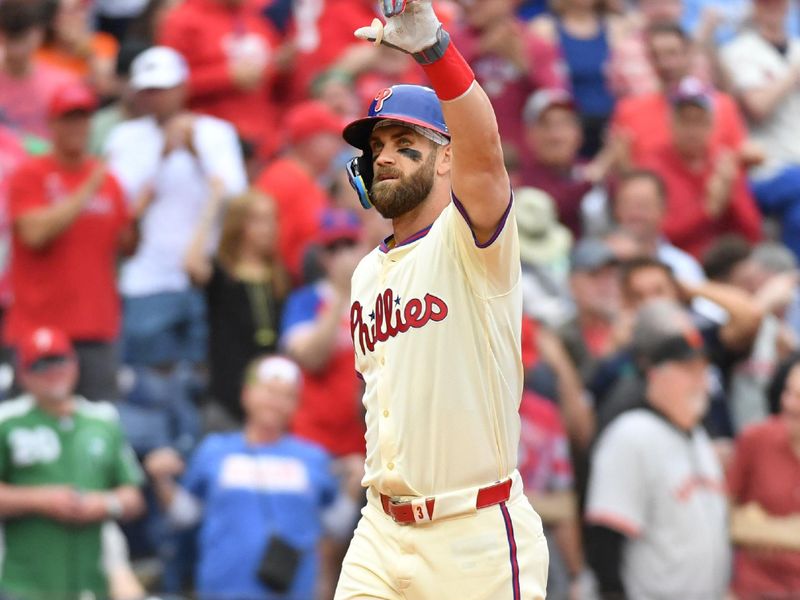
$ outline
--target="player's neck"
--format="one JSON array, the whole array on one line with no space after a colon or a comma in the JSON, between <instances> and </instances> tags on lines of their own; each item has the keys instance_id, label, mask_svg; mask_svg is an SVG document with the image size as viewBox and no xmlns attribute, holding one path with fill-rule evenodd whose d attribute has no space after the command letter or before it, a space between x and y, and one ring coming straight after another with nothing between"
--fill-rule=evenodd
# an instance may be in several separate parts
<instances>
[{"instance_id":1,"label":"player's neck","mask_svg":"<svg viewBox=\"0 0 800 600\"><path fill-rule=\"evenodd\" d=\"M443 193L434 188L426 200L414 209L392 220L394 243L401 243L418 232L432 224L441 213L450 201L449 197L449 193Z\"/></svg>"}]
</instances>

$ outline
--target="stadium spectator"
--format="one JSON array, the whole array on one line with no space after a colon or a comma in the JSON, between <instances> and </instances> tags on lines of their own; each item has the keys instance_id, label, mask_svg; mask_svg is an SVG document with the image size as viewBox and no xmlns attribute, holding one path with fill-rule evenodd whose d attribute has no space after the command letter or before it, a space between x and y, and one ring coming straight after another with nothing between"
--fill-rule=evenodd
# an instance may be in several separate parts
<instances>
[{"instance_id":1,"label":"stadium spectator","mask_svg":"<svg viewBox=\"0 0 800 600\"><path fill-rule=\"evenodd\" d=\"M556 89L543 89L533 94L526 103L523 115L525 124L526 152L521 165L518 179L520 185L538 188L548 193L554 199L559 221L568 227L576 238L580 236L582 228L582 208L584 200L592 189L593 185L586 163L577 157L582 141L580 124L573 98L567 91Z\"/></svg>"},{"instance_id":2,"label":"stadium spectator","mask_svg":"<svg viewBox=\"0 0 800 600\"><path fill-rule=\"evenodd\" d=\"M629 349L631 330L626 326L631 325L643 305L652 300L664 299L685 304L695 326L703 337L706 354L709 360L709 372L711 405L705 424L712 437L724 440L731 438L734 432L727 395L731 376L736 365L748 355L762 319L762 313L757 305L748 294L732 286L715 282L705 282L695 285L677 281L668 266L651 257L642 257L623 264L621 281L626 317L621 320L618 328L621 352L599 366L592 388L597 400L599 425L601 429L620 414L631 407L630 401L637 399L629 391L638 388L642 382L638 372L631 367L632 356ZM721 448L727 442L720 441Z\"/></svg>"},{"instance_id":3,"label":"stadium spectator","mask_svg":"<svg viewBox=\"0 0 800 600\"><path fill-rule=\"evenodd\" d=\"M763 243L753 247L745 240L737 236L725 236L709 249L704 258L704 267L711 279L735 286L750 295L764 316L760 326L754 337L749 355L737 364L732 375L729 394L732 415L737 432L747 425L763 420L768 414L768 386L779 363L797 348L797 338L785 318L790 305L797 302L798 286L797 262L792 252L783 246L772 243Z\"/></svg>"},{"instance_id":4,"label":"stadium spectator","mask_svg":"<svg viewBox=\"0 0 800 600\"><path fill-rule=\"evenodd\" d=\"M753 26L740 34L727 46L723 48L721 56L733 82L736 94L748 117L752 136L763 148L766 155L766 163L752 174L754 193L764 213L775 217L782 228L782 241L800 257L800 202L796 201L800 193L800 146L797 142L800 132L800 39L787 35L788 0L753 1Z\"/></svg>"},{"instance_id":5,"label":"stadium spectator","mask_svg":"<svg viewBox=\"0 0 800 600\"><path fill-rule=\"evenodd\" d=\"M158 34L159 44L172 47L185 57L189 68L188 97L190 110L224 119L234 124L241 137L259 148L259 155L267 157L280 146L280 130L276 128L276 111L272 91L279 37L273 27L259 12L257 4L248 0L187 0L176 5L166 16Z\"/></svg>"},{"instance_id":6,"label":"stadium spectator","mask_svg":"<svg viewBox=\"0 0 800 600\"><path fill-rule=\"evenodd\" d=\"M122 42L130 26L140 14L144 11L148 4L148 0L94 0L94 9L97 20L98 30L108 33L114 36L118 41Z\"/></svg>"},{"instance_id":7,"label":"stadium spectator","mask_svg":"<svg viewBox=\"0 0 800 600\"><path fill-rule=\"evenodd\" d=\"M733 591L740 600L755 600L761 598L792 598L800 589L800 493L800 470L798 466L798 449L800 445L800 361L796 354L785 363L775 380L781 390L779 413L766 420L747 429L739 436L732 464L728 472L728 485L732 506L731 535L736 548L734 567Z\"/></svg>"},{"instance_id":8,"label":"stadium spectator","mask_svg":"<svg viewBox=\"0 0 800 600\"><path fill-rule=\"evenodd\" d=\"M200 600L226 598L270 599L282 597L312 599L321 576L317 547L325 532L341 535L350 534L356 515L356 505L347 493L341 493L331 471L330 457L321 447L285 433L300 394L301 374L296 364L282 357L256 359L246 371L242 400L246 418L243 430L231 433L209 435L195 452L179 486L173 479L185 469L180 456L171 449L161 449L148 456L145 463L159 498L173 524L184 527L199 523L199 560L196 577L196 589ZM350 487L358 487L358 482L349 482Z\"/></svg>"},{"instance_id":9,"label":"stadium spectator","mask_svg":"<svg viewBox=\"0 0 800 600\"><path fill-rule=\"evenodd\" d=\"M90 149L93 154L101 156L113 128L120 123L141 116L136 100L136 94L129 84L130 70L132 62L138 55L149 47L141 42L133 40L123 42L117 55L114 75L115 79L114 88L117 92L116 97L117 99L98 110L93 117L90 141Z\"/></svg>"},{"instance_id":10,"label":"stadium spectator","mask_svg":"<svg viewBox=\"0 0 800 600\"><path fill-rule=\"evenodd\" d=\"M584 238L575 245L571 255L569 284L576 310L576 316L558 329L559 336L565 345L584 382L590 381L598 359L612 354L616 348L613 332L619 309L618 260L609 246L599 239L591 238Z\"/></svg>"},{"instance_id":11,"label":"stadium spectator","mask_svg":"<svg viewBox=\"0 0 800 600\"><path fill-rule=\"evenodd\" d=\"M715 238L726 233L737 233L754 242L761 238L761 217L748 188L739 152L723 146L713 139L714 100L705 86L696 79L690 78L683 80L671 96L671 140L650 154L641 164L661 175L667 190L667 210L663 225L663 232L672 243L698 258Z\"/></svg>"},{"instance_id":12,"label":"stadium spectator","mask_svg":"<svg viewBox=\"0 0 800 600\"><path fill-rule=\"evenodd\" d=\"M607 122L613 111L615 100L608 75L613 51L626 32L625 22L617 15L612 14L604 0L560 0L553 4L553 14L540 16L533 20L531 26L534 32L547 42L557 45L566 64L569 83L574 96L584 135L581 156L593 157L601 147Z\"/></svg>"},{"instance_id":13,"label":"stadium spectator","mask_svg":"<svg viewBox=\"0 0 800 600\"><path fill-rule=\"evenodd\" d=\"M293 40L296 51L292 66L290 101L297 102L307 99L311 85L318 75L332 68L337 68L340 61L348 63L354 60L359 63L370 60L378 50L357 43L352 32L378 16L375 3L371 0L313 0L296 6L294 16L295 34Z\"/></svg>"},{"instance_id":14,"label":"stadium spectator","mask_svg":"<svg viewBox=\"0 0 800 600\"><path fill-rule=\"evenodd\" d=\"M612 89L622 102L625 98L654 93L659 90L659 81L648 56L647 33L651 27L679 21L683 10L683 0L639 0L626 15L627 32L619 42L612 53L609 76ZM618 102L615 112L619 109Z\"/></svg>"},{"instance_id":15,"label":"stadium spectator","mask_svg":"<svg viewBox=\"0 0 800 600\"><path fill-rule=\"evenodd\" d=\"M72 80L71 76L54 68L38 63L34 57L44 38L44 16L42 3L37 0L4 0L0 5L0 122L17 131L19 135L48 139L50 131L48 125L48 107L56 91Z\"/></svg>"},{"instance_id":16,"label":"stadium spectator","mask_svg":"<svg viewBox=\"0 0 800 600\"><path fill-rule=\"evenodd\" d=\"M612 122L612 129L616 135L623 136L629 145L629 160L634 164L641 162L650 154L670 142L672 112L670 98L678 89L683 80L697 75L693 67L694 43L676 23L662 23L653 26L646 32L645 39L650 61L658 82L657 88L648 93L621 99L616 105ZM738 151L746 141L747 133L745 124L735 100L730 96L709 87L708 92L713 106L711 135L714 145ZM658 2L661 0L647 0L651 2Z\"/></svg>"},{"instance_id":17,"label":"stadium spectator","mask_svg":"<svg viewBox=\"0 0 800 600\"><path fill-rule=\"evenodd\" d=\"M141 43L148 47L157 44L157 37L162 28L165 19L172 9L179 4L183 0L149 0L143 10L129 25L127 33L125 37L125 41Z\"/></svg>"},{"instance_id":18,"label":"stadium spectator","mask_svg":"<svg viewBox=\"0 0 800 600\"><path fill-rule=\"evenodd\" d=\"M611 598L724 598L727 590L730 558L723 472L707 434L699 425L708 405L707 372L701 337L682 307L662 299L646 304L637 316L633 336L634 356L646 379L645 406L620 416L599 438L593 454L585 516L589 526L586 541L587 556L599 581L601 596Z\"/></svg>"},{"instance_id":19,"label":"stadium spectator","mask_svg":"<svg viewBox=\"0 0 800 600\"><path fill-rule=\"evenodd\" d=\"M68 72L88 84L102 97L110 96L115 93L113 76L115 60L119 45L115 38L109 34L91 30L91 5L83 0L43 0L46 7L46 25L44 42L36 54L36 60L40 62Z\"/></svg>"},{"instance_id":20,"label":"stadium spectator","mask_svg":"<svg viewBox=\"0 0 800 600\"><path fill-rule=\"evenodd\" d=\"M6 312L12 300L11 277L11 263L12 229L9 211L9 200L8 196L10 179L11 174L24 162L27 157L21 142L12 130L0 125L0 327L5 319Z\"/></svg>"},{"instance_id":21,"label":"stadium spectator","mask_svg":"<svg viewBox=\"0 0 800 600\"><path fill-rule=\"evenodd\" d=\"M568 318L571 305L568 292L569 254L573 239L568 229L558 221L553 200L547 193L535 188L523 187L515 190L515 207L522 265L521 283L523 292L523 309L526 314L553 327L560 325Z\"/></svg>"},{"instance_id":22,"label":"stadium spectator","mask_svg":"<svg viewBox=\"0 0 800 600\"><path fill-rule=\"evenodd\" d=\"M136 220L147 206L128 207L119 184L103 163L88 155L89 120L97 105L94 95L80 83L73 83L56 91L49 109L53 146L52 154L27 159L12 176L9 185L9 212L13 225L12 274L14 300L9 310L4 336L6 343L16 345L31 328L42 324L63 329L75 344L80 366L79 393L91 399L113 399L117 397L118 340L120 317L119 299L115 282L117 257L134 251L137 239Z\"/></svg>"},{"instance_id":23,"label":"stadium spectator","mask_svg":"<svg viewBox=\"0 0 800 600\"><path fill-rule=\"evenodd\" d=\"M282 320L281 347L303 368L304 382L300 405L294 417L292 428L294 434L319 444L336 458L351 454L363 455L365 451L364 426L361 402L362 387L356 375L350 330L350 281L356 266L366 251L360 241L360 225L356 216L342 209L329 209L322 214L316 240L321 249L319 258L323 266L324 275L322 279L294 291L288 298Z\"/></svg>"},{"instance_id":24,"label":"stadium spectator","mask_svg":"<svg viewBox=\"0 0 800 600\"><path fill-rule=\"evenodd\" d=\"M220 119L187 111L185 107L187 68L183 58L171 48L153 47L139 55L132 64L131 84L146 116L121 123L111 132L106 149L110 169L120 180L131 203L148 198L152 205L141 222L141 241L135 254L123 264L120 275L120 290L124 298L123 342L125 361L135 365L168 366L181 361L196 363L205 359L207 338L203 292L192 289L190 279L183 267L186 252L196 226L211 195L208 181L213 178L222 181L225 196L241 194L246 188L246 179L240 146L233 126Z\"/></svg>"},{"instance_id":25,"label":"stadium spectator","mask_svg":"<svg viewBox=\"0 0 800 600\"><path fill-rule=\"evenodd\" d=\"M108 582L100 560L103 555L101 529L105 521L135 517L143 509L143 500L138 488L142 479L140 467L122 435L115 407L104 403L91 403L73 393L79 372L75 354L65 333L56 329L40 327L34 329L21 340L19 356L19 378L26 393L0 406L0 436L2 475L0 487L0 509L4 522L5 548L0 590L14 597L36 600L107 596ZM77 463L86 467L76 470ZM39 560L30 560L35 553Z\"/></svg>"},{"instance_id":26,"label":"stadium spectator","mask_svg":"<svg viewBox=\"0 0 800 600\"><path fill-rule=\"evenodd\" d=\"M278 246L281 258L296 283L302 280L302 267L305 250L317 233L322 212L331 202L323 182L330 177L334 164L334 160L342 151L341 132L343 128L341 118L330 110L325 104L317 101L307 101L296 106L289 111L283 120L288 140L288 147L284 154L267 165L256 183L258 189L275 200L279 225Z\"/></svg>"},{"instance_id":27,"label":"stadium spectator","mask_svg":"<svg viewBox=\"0 0 800 600\"><path fill-rule=\"evenodd\" d=\"M281 305L289 291L288 275L277 257L277 241L276 208L271 198L253 190L230 200L225 207L222 185L212 182L212 194L198 223L185 260L185 267L194 284L204 289L208 313L209 337L208 351L209 363L209 391L214 404L223 411L222 420L239 425L244 417L241 405L241 384L246 366L257 356L275 351L278 347ZM209 252L212 231L225 208L217 252Z\"/></svg>"},{"instance_id":28,"label":"stadium spectator","mask_svg":"<svg viewBox=\"0 0 800 600\"><path fill-rule=\"evenodd\" d=\"M536 35L514 13L516 3L512 0L486 0L479 2L459 1L464 9L463 27L456 30L455 39L464 56L470 63L480 84L486 91L494 107L505 151L521 159L524 154L523 122L521 118L526 100L535 91L542 88L564 88L568 85L564 73L563 62L558 54L556 44L546 42Z\"/></svg>"},{"instance_id":29,"label":"stadium spectator","mask_svg":"<svg viewBox=\"0 0 800 600\"><path fill-rule=\"evenodd\" d=\"M666 188L663 180L656 172L645 170L634 170L623 174L616 181L613 203L614 219L619 227L633 236L644 253L668 265L678 280L694 284L702 282L705 278L702 268L695 258L668 242L662 234L667 207Z\"/></svg>"}]
</instances>

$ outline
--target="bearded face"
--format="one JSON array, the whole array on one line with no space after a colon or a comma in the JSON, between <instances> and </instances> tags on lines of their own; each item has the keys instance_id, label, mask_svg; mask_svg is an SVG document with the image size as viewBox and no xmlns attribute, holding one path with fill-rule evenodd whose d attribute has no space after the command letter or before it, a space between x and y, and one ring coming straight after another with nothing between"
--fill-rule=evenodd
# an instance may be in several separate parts
<instances>
[{"instance_id":1,"label":"bearded face","mask_svg":"<svg viewBox=\"0 0 800 600\"><path fill-rule=\"evenodd\" d=\"M380 167L376 165L373 183L370 191L372 203L376 209L384 218L391 219L397 218L416 208L429 196L434 184L437 152L432 150L424 162L413 172L405 176L399 168L388 166Z\"/></svg>"}]
</instances>

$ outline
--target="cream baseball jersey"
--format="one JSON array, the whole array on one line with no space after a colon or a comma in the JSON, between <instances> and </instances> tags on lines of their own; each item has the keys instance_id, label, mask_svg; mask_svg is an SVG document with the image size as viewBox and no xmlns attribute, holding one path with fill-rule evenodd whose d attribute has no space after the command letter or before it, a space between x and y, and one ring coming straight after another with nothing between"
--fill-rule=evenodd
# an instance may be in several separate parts
<instances>
[{"instance_id":1,"label":"cream baseball jersey","mask_svg":"<svg viewBox=\"0 0 800 600\"><path fill-rule=\"evenodd\" d=\"M476 243L464 209L455 197L432 225L390 249L385 243L362 259L353 276L350 318L357 370L365 381L366 434L367 452L363 484L389 496L428 496L487 484L507 478L516 467L520 426L518 414L523 375L520 352L521 311L520 266L517 230L511 202L493 238L481 247Z\"/></svg>"}]
</instances>

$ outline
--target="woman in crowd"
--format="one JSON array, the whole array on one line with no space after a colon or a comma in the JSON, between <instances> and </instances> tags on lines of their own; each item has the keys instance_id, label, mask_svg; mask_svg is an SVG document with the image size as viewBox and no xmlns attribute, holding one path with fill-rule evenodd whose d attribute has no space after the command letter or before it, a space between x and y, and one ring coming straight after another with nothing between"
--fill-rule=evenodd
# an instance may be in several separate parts
<instances>
[{"instance_id":1,"label":"woman in crowd","mask_svg":"<svg viewBox=\"0 0 800 600\"><path fill-rule=\"evenodd\" d=\"M239 422L242 417L240 402L242 376L247 364L258 355L274 352L277 348L280 305L289 289L288 277L276 254L277 231L275 206L271 199L253 190L225 204L219 186L212 183L212 195L187 254L185 266L194 283L206 290L209 330L210 393L216 406L223 410L221 426L231 425L230 419ZM218 248L214 256L209 251L218 215L224 208L224 215Z\"/></svg>"},{"instance_id":2,"label":"woman in crowd","mask_svg":"<svg viewBox=\"0 0 800 600\"><path fill-rule=\"evenodd\" d=\"M542 15L533 20L531 28L544 39L558 45L569 72L569 79L582 121L584 133L584 146L581 153L587 157L594 156L600 148L606 123L614 108L615 99L612 93L608 75L612 50L624 34L625 23L619 16L612 14L605 0L552 0L552 15Z\"/></svg>"},{"instance_id":3,"label":"woman in crowd","mask_svg":"<svg viewBox=\"0 0 800 600\"><path fill-rule=\"evenodd\" d=\"M773 388L780 389L779 402L772 408L777 414L763 422L743 431L737 440L734 458L728 474L728 485L733 507L731 530L733 541L738 547L734 569L733 590L739 600L753 600L765 598L793 598L800 589L800 354L796 354L777 371Z\"/></svg>"}]
</instances>

